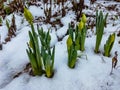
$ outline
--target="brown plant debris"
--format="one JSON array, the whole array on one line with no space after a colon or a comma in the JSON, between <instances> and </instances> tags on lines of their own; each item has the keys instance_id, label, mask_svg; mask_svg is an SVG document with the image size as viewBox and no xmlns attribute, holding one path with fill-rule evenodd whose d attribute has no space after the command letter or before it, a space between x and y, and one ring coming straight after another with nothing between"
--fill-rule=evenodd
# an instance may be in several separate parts
<instances>
[{"instance_id":1,"label":"brown plant debris","mask_svg":"<svg viewBox=\"0 0 120 90\"><path fill-rule=\"evenodd\" d=\"M14 76L13 78L17 78L18 77L22 74L25 73L29 73L31 76L31 70L32 72L31 68L31 64L29 62L24 69L23 71L19 72L15 75Z\"/></svg>"},{"instance_id":2,"label":"brown plant debris","mask_svg":"<svg viewBox=\"0 0 120 90\"><path fill-rule=\"evenodd\" d=\"M110 75L111 73L112 75L113 69L115 69L116 68L118 60L117 57L118 56L117 51L115 51L115 55L112 59L112 67Z\"/></svg>"}]
</instances>

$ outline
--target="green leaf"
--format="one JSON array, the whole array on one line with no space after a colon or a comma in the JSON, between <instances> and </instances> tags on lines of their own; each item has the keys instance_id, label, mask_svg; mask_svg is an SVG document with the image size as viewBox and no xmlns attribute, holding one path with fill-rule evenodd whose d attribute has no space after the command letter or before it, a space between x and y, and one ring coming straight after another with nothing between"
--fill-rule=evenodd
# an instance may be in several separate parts
<instances>
[{"instance_id":1,"label":"green leaf","mask_svg":"<svg viewBox=\"0 0 120 90\"><path fill-rule=\"evenodd\" d=\"M51 67L53 71L54 63L55 51L55 47L54 45L51 58L52 62L52 67Z\"/></svg>"},{"instance_id":2,"label":"green leaf","mask_svg":"<svg viewBox=\"0 0 120 90\"><path fill-rule=\"evenodd\" d=\"M6 20L6 25L9 31L10 26L8 20Z\"/></svg>"},{"instance_id":3,"label":"green leaf","mask_svg":"<svg viewBox=\"0 0 120 90\"><path fill-rule=\"evenodd\" d=\"M52 71L51 64L52 66L51 62L50 55L47 55L47 57L45 61L46 62L45 69L47 77L51 77L52 73L53 69Z\"/></svg>"},{"instance_id":4,"label":"green leaf","mask_svg":"<svg viewBox=\"0 0 120 90\"><path fill-rule=\"evenodd\" d=\"M69 65L70 68L74 68L77 58L77 51L75 50L73 50L71 59Z\"/></svg>"}]
</instances>

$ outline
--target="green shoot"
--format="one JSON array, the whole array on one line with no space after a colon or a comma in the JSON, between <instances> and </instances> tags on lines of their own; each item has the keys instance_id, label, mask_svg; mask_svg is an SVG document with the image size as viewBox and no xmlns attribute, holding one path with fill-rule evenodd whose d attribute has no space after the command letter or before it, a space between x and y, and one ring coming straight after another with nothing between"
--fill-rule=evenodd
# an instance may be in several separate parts
<instances>
[{"instance_id":1,"label":"green shoot","mask_svg":"<svg viewBox=\"0 0 120 90\"><path fill-rule=\"evenodd\" d=\"M103 14L101 10L99 14L97 10L96 15L96 42L95 49L95 53L98 53L99 51L99 49L101 42L104 30L104 29L106 22L106 21L108 14L106 14L104 18Z\"/></svg>"},{"instance_id":2,"label":"green shoot","mask_svg":"<svg viewBox=\"0 0 120 90\"><path fill-rule=\"evenodd\" d=\"M108 40L107 40L105 45L104 46L104 55L108 57L109 55L110 57L110 53L112 49L113 45L115 41L115 33L113 33L113 34L109 36Z\"/></svg>"}]
</instances>

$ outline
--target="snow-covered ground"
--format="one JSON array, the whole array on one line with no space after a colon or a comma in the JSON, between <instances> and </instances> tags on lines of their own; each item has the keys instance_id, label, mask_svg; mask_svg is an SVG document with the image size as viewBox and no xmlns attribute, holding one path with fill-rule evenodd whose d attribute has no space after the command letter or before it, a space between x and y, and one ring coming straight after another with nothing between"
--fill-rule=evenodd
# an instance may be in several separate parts
<instances>
[{"instance_id":1,"label":"snow-covered ground","mask_svg":"<svg viewBox=\"0 0 120 90\"><path fill-rule=\"evenodd\" d=\"M63 25L63 27L58 28L57 32L53 29L50 34L52 39L51 42L51 46L55 46L56 48L55 53L54 74L53 78L48 78L43 75L44 76L31 76L27 73L22 73L19 77L13 78L17 73L21 72L25 68L27 63L29 63L29 60L26 51L27 47L27 43L29 40L28 31L31 30L29 25L28 24L24 19L24 23L21 23L23 19L24 18L18 15L16 14L15 13L17 29L16 36L17 37L13 37L10 42L7 42L7 44L3 44L3 50L0 51L0 90L119 90L120 88L120 57L120 44L117 43L120 39L120 37L116 37L115 42L113 48L111 52L111 56L107 57L103 56L103 49L107 39L110 34L114 32L117 34L117 31L120 30L120 16L118 16L118 19L113 22L113 21L109 20L110 17L114 17L114 13L116 15L116 11L109 11L103 10L105 8L100 9L104 11L104 13L108 12L109 14L107 27L105 29L102 41L100 48L101 53L97 54L94 53L94 50L96 38L95 33L92 33L90 29L88 31L88 36L86 39L85 46L85 50L83 53L87 55L87 61L85 56L80 57L82 58L77 58L77 60L76 65L74 69L70 69L67 65L67 61L68 61L66 41L68 37L69 36L64 36L66 34L68 27L68 23L70 23L75 18L75 14L71 11L67 13L68 14L64 17L60 19ZM35 7L36 6L31 6L29 9L32 13L34 17L37 16L44 16L44 14L43 9ZM119 68L114 69L113 73L114 74L110 75L112 64L112 58L114 55L114 51L118 51L118 60L117 67ZM98 3L100 3L104 5L109 5L114 2L108 3L104 3L103 4L104 0L99 0L96 4L90 6L94 9L86 9L82 10L86 13L96 14L95 13L95 8ZM3 26L0 26L0 31L1 39L2 43L6 37L8 32L5 24L5 20L4 19ZM52 27L48 24L41 24L41 27L43 27L45 31ZM89 0L85 0L86 5L90 5L90 4ZM59 38L63 37L63 36L65 37L61 40L63 41L58 41L58 36ZM7 19L11 20L11 15L6 17ZM36 28L36 24L35 22L35 26ZM118 5L120 5L119 2ZM112 25L115 24L115 26Z\"/></svg>"}]
</instances>

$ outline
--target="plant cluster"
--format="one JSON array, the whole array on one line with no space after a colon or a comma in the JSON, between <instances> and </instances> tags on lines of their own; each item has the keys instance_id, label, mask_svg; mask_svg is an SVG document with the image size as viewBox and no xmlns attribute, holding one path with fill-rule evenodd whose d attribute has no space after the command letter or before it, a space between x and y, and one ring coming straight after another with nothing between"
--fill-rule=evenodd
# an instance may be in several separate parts
<instances>
[{"instance_id":1,"label":"plant cluster","mask_svg":"<svg viewBox=\"0 0 120 90\"><path fill-rule=\"evenodd\" d=\"M74 33L74 29L70 24L69 26L69 30L68 28L69 34L69 36L67 40L67 44L68 58L68 65L70 68L74 68L76 62L77 56L77 50L84 51L85 49L84 45L85 45L86 32L87 30L85 23L86 23L86 17L84 13L82 17L82 18L78 25L76 26L75 31Z\"/></svg>"},{"instance_id":2,"label":"plant cluster","mask_svg":"<svg viewBox=\"0 0 120 90\"><path fill-rule=\"evenodd\" d=\"M52 77L54 72L54 58L55 52L55 48L54 46L53 50L51 50L50 45L51 38L49 32L49 30L47 33L43 31L42 27L40 30L39 27L37 28L38 32L38 35L35 31L33 23L33 17L31 13L25 8L24 9L24 15L26 19L29 23L31 26L32 31L29 31L29 36L30 40L28 45L28 49L26 50L31 63L32 69L34 75L42 75L44 72L48 78ZM41 47L40 49L40 45L39 40L41 43Z\"/></svg>"},{"instance_id":3,"label":"plant cluster","mask_svg":"<svg viewBox=\"0 0 120 90\"><path fill-rule=\"evenodd\" d=\"M85 46L84 48L85 44L86 34L87 30L86 23L86 17L84 13L82 17L82 18L78 25L78 29L77 27L75 31L76 31L76 45L78 45L80 50L83 51L85 50Z\"/></svg>"},{"instance_id":4,"label":"plant cluster","mask_svg":"<svg viewBox=\"0 0 120 90\"><path fill-rule=\"evenodd\" d=\"M41 54L43 61L44 66L44 70L46 74L47 77L51 77L52 76L54 72L53 73L54 68L53 70L54 66L54 60L55 50L55 46L54 46L52 51L51 52L50 43L51 37L48 30L47 34L45 31L44 33L42 28L40 29L38 29L38 33L41 43L42 47L41 45Z\"/></svg>"},{"instance_id":5,"label":"plant cluster","mask_svg":"<svg viewBox=\"0 0 120 90\"><path fill-rule=\"evenodd\" d=\"M68 61L68 65L70 68L74 68L75 66L76 60L78 55L77 54L77 50L84 51L85 49L85 41L87 29L86 26L86 17L84 13L83 15L80 22L79 23L76 27L75 30L72 26L72 25L69 24L69 30L68 28L69 34L66 44L67 42ZM101 42L104 29L104 28L106 25L106 21L108 14L105 15L105 17L103 17L103 14L101 10L99 15L97 10L96 15L96 32L97 36L96 37L96 41L95 52L98 53L100 44ZM109 56L115 40L115 33L113 33L113 34L109 36L108 40L107 40L105 45L104 46L104 55L108 57Z\"/></svg>"},{"instance_id":6,"label":"plant cluster","mask_svg":"<svg viewBox=\"0 0 120 90\"><path fill-rule=\"evenodd\" d=\"M106 22L108 14L108 13L104 16L101 10L98 14L98 10L96 13L96 40L95 51L94 49L95 53L98 53L99 52L99 48L101 43L104 30L104 27L106 27ZM110 56L110 53L112 49L115 39L115 33L113 33L113 34L109 36L108 40L107 40L105 45L104 46L104 55L108 57Z\"/></svg>"},{"instance_id":7,"label":"plant cluster","mask_svg":"<svg viewBox=\"0 0 120 90\"><path fill-rule=\"evenodd\" d=\"M32 24L31 25L32 32L29 31L29 36L30 40L28 45L28 49L26 50L31 64L33 73L35 75L42 75L43 72L42 67L41 55L40 54L39 42L37 34L34 30L34 28Z\"/></svg>"},{"instance_id":8,"label":"plant cluster","mask_svg":"<svg viewBox=\"0 0 120 90\"><path fill-rule=\"evenodd\" d=\"M54 73L54 62L55 48L54 46L52 50L50 47L50 42L51 38L48 29L48 32L44 32L42 27L41 30L38 26L37 31L39 32L35 32L34 26L33 23L33 19L34 19L30 11L26 8L24 8L24 15L26 19L29 23L31 26L31 31L29 31L29 36L30 40L28 44L28 49L26 50L31 63L32 69L34 75L41 75L45 73L48 78L52 77ZM68 38L66 42L67 46L68 58L68 65L70 68L74 68L77 60L78 54L78 50L83 51L85 50L85 42L87 29L86 24L86 18L85 14L83 14L81 19L79 23L77 24L75 28L70 23L68 30L69 34ZM102 12L101 10L99 14L97 10L96 15L96 41L95 52L98 53L99 51L99 47L101 43L102 38L104 30L104 28L106 25L106 21L108 14L105 15L105 18ZM104 46L104 55L106 56L110 56L110 52L113 46L115 39L115 33L111 35L110 35ZM51 10L49 7L49 11L51 12ZM53 1L49 2L52 3L52 2Z\"/></svg>"},{"instance_id":9,"label":"plant cluster","mask_svg":"<svg viewBox=\"0 0 120 90\"><path fill-rule=\"evenodd\" d=\"M75 37L74 39L73 28L72 30L71 26L69 26L69 36L67 40L67 45L68 59L68 65L70 68L74 68L75 66L75 64L77 60L77 51L75 43Z\"/></svg>"},{"instance_id":10,"label":"plant cluster","mask_svg":"<svg viewBox=\"0 0 120 90\"><path fill-rule=\"evenodd\" d=\"M99 14L97 10L96 15L96 42L95 49L95 53L98 53L99 51L99 49L101 42L104 30L105 24L106 26L106 21L108 14L108 12L105 16L104 18L103 14L101 10Z\"/></svg>"}]
</instances>

